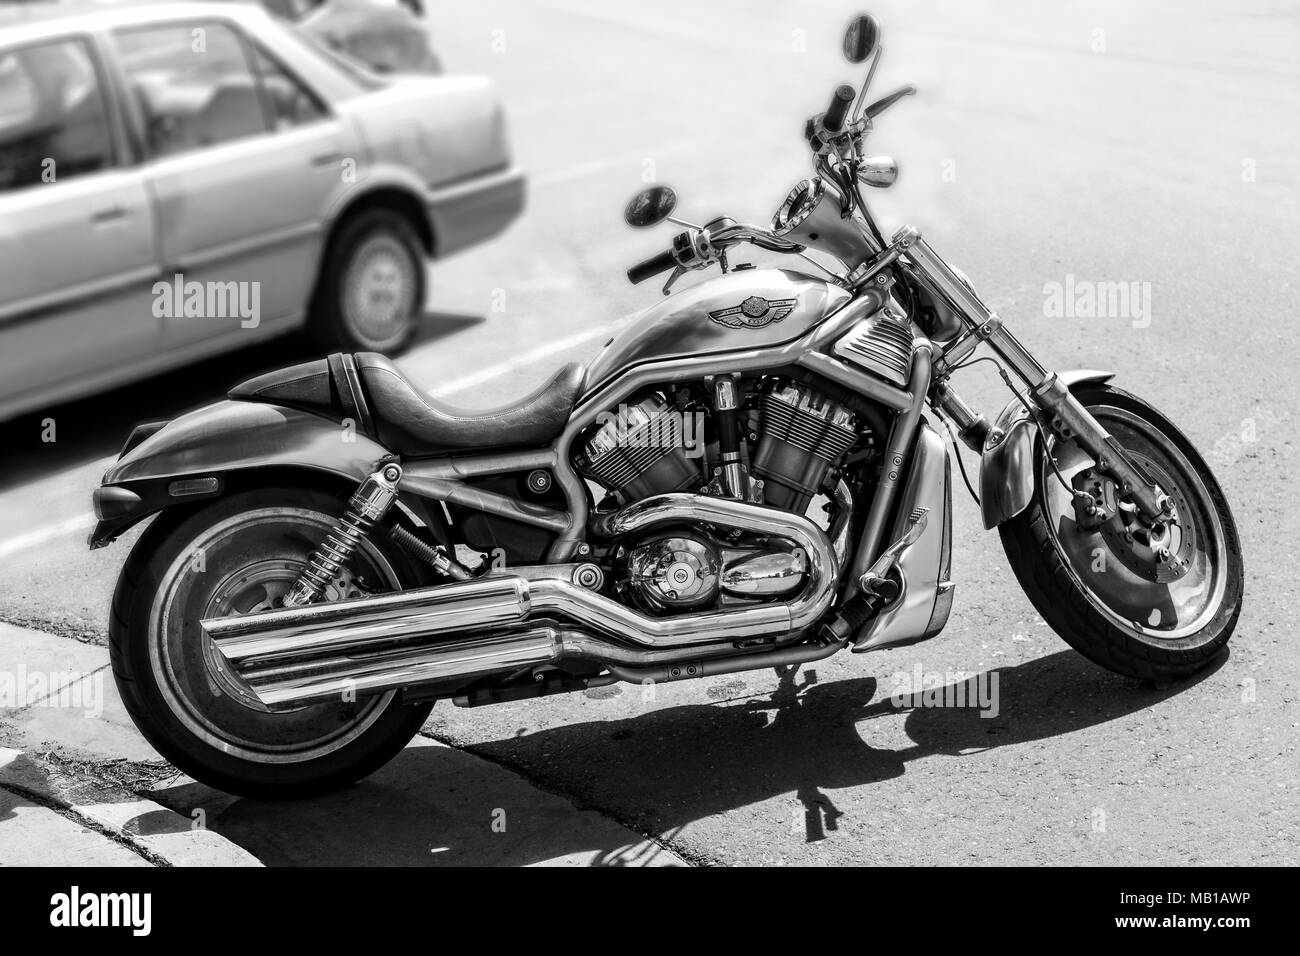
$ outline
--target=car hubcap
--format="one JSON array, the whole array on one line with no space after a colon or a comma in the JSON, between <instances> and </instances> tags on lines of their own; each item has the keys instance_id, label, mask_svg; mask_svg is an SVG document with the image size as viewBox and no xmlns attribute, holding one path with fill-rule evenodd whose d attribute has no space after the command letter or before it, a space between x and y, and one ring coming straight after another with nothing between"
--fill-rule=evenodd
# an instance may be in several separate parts
<instances>
[{"instance_id":1,"label":"car hubcap","mask_svg":"<svg viewBox=\"0 0 1300 956\"><path fill-rule=\"evenodd\" d=\"M376 341L383 341L400 334L405 327L416 305L414 297L417 284L416 267L404 246L394 238L386 235L378 235L365 240L354 255L345 274L343 304L345 319L361 337Z\"/></svg>"}]
</instances>

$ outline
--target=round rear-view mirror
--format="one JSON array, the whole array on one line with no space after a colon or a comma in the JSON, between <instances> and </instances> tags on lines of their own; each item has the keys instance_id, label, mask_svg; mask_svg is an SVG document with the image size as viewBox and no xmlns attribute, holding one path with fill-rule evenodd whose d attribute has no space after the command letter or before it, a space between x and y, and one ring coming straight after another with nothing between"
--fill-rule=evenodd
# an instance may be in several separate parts
<instances>
[{"instance_id":1,"label":"round rear-view mirror","mask_svg":"<svg viewBox=\"0 0 1300 956\"><path fill-rule=\"evenodd\" d=\"M636 194L626 206L624 216L626 222L633 227L645 227L657 224L668 218L674 210L677 202L677 195L671 187L664 185L656 185L645 189Z\"/></svg>"},{"instance_id":2,"label":"round rear-view mirror","mask_svg":"<svg viewBox=\"0 0 1300 956\"><path fill-rule=\"evenodd\" d=\"M854 17L846 29L843 41L843 52L848 61L855 64L865 62L875 50L879 39L880 28L877 20L868 13Z\"/></svg>"}]
</instances>

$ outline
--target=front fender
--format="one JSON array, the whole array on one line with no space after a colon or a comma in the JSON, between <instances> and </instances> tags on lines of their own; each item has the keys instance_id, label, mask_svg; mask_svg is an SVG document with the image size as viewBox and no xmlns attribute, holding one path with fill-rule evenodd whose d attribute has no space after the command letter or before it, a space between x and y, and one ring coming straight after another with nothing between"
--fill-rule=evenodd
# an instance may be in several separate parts
<instances>
[{"instance_id":1,"label":"front fender","mask_svg":"<svg viewBox=\"0 0 1300 956\"><path fill-rule=\"evenodd\" d=\"M350 427L310 413L271 404L239 401L221 401L178 417L126 452L107 470L93 496L97 524L88 541L92 548L102 547L139 521L165 507L220 496L231 473L274 468L301 468L358 482L372 472L377 462L392 455L387 449Z\"/></svg>"},{"instance_id":2,"label":"front fender","mask_svg":"<svg viewBox=\"0 0 1300 956\"><path fill-rule=\"evenodd\" d=\"M1037 428L1019 399L1013 399L1004 408L990 429L982 454L979 479L981 511L984 527L990 529L1018 515L1029 505L1034 490L1033 457ZM1115 373L1096 370L1070 370L1057 373L1059 379L1068 387L1090 382L1108 382Z\"/></svg>"}]
</instances>

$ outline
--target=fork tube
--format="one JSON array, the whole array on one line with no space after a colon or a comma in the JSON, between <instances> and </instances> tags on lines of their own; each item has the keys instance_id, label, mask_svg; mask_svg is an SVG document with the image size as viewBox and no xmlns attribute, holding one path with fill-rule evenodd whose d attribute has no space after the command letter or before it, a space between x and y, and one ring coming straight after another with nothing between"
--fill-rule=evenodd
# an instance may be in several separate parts
<instances>
[{"instance_id":1,"label":"fork tube","mask_svg":"<svg viewBox=\"0 0 1300 956\"><path fill-rule=\"evenodd\" d=\"M914 227L904 227L894 236L894 244L902 248L930 282L958 308L976 336L987 344L1029 388L1029 398L1047 413L1049 426L1061 437L1075 440L1096 459L1101 469L1115 479L1125 494L1131 497L1143 517L1152 521L1160 519L1173 511L1174 503L1144 471L1136 467L1125 451L1054 374L1050 374L1024 347L970 288L925 241Z\"/></svg>"},{"instance_id":2,"label":"fork tube","mask_svg":"<svg viewBox=\"0 0 1300 956\"><path fill-rule=\"evenodd\" d=\"M913 406L897 415L887 443L880 477L855 554L851 572L847 578L845 595L849 596L857 590L857 581L873 563L880 550L887 519L893 509L894 500L905 475L905 467L925 405L931 376L932 352L931 344L923 340L918 343L912 357L908 388L913 397Z\"/></svg>"},{"instance_id":3,"label":"fork tube","mask_svg":"<svg viewBox=\"0 0 1300 956\"><path fill-rule=\"evenodd\" d=\"M929 245L913 227L903 227L895 237L895 243L903 249L912 261L948 300L952 302L970 325L974 334L979 340L987 343L998 355L1027 385L1036 386L1048 378L1048 372L1002 323L998 317Z\"/></svg>"}]
</instances>

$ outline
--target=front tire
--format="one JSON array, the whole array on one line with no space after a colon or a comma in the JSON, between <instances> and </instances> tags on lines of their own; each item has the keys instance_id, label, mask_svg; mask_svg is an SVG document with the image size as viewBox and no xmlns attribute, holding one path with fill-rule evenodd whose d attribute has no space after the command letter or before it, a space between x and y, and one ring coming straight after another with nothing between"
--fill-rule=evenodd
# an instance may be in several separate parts
<instances>
[{"instance_id":1,"label":"front tire","mask_svg":"<svg viewBox=\"0 0 1300 956\"><path fill-rule=\"evenodd\" d=\"M137 727L162 756L195 779L227 792L264 799L294 799L328 792L363 778L393 758L420 729L432 705L402 705L395 693L276 711L266 708L229 668L198 625L204 617L263 611L287 590L345 506L345 501L322 491L298 489L261 489L240 492L183 516L162 515L135 544L118 582L109 630L111 660L118 690ZM394 590L425 583L418 569L376 529L357 551L325 597L337 599L363 592Z\"/></svg>"},{"instance_id":2,"label":"front tire","mask_svg":"<svg viewBox=\"0 0 1300 956\"><path fill-rule=\"evenodd\" d=\"M1131 508L1120 509L1094 530L1078 519L1071 498L1051 470L1042 441L1036 442L1034 497L1026 510L1000 527L1002 541L1012 567L1024 591L1045 621L1068 643L1090 660L1116 673L1145 680L1162 681L1186 677L1207 666L1229 640L1240 614L1244 588L1244 569L1237 530L1225 496L1200 453L1173 423L1142 399L1112 386L1088 383L1073 390L1077 398L1176 502L1175 521L1158 537L1135 521ZM1051 451L1066 482L1087 484L1092 459L1074 443L1052 439Z\"/></svg>"}]
</instances>

